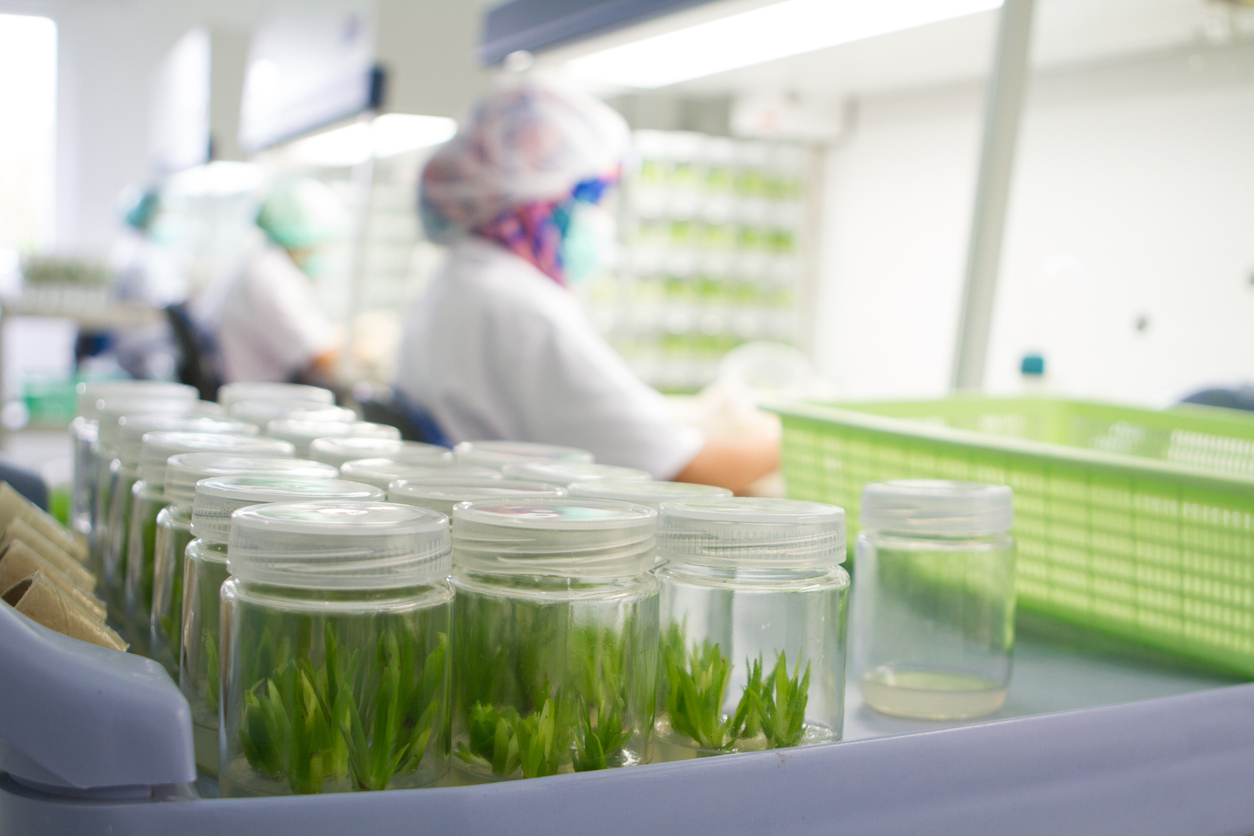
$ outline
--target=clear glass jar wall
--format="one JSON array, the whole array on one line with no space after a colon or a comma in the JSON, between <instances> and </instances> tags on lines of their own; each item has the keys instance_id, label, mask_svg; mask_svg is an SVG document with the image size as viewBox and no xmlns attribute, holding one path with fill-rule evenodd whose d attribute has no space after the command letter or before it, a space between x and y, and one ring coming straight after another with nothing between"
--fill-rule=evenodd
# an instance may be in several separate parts
<instances>
[{"instance_id":1,"label":"clear glass jar wall","mask_svg":"<svg viewBox=\"0 0 1254 836\"><path fill-rule=\"evenodd\" d=\"M285 475L306 478L335 478L335 469L315 463L283 457L291 448L284 443L271 440L249 439L253 442L270 446L269 453L238 454L215 452L186 453L170 456L165 471L165 497L168 503L157 515L152 564L152 604L148 624L150 657L164 665L173 679L178 680L181 635L184 556L193 537L190 526L196 481L214 476L249 474Z\"/></svg>"},{"instance_id":2,"label":"clear glass jar wall","mask_svg":"<svg viewBox=\"0 0 1254 836\"><path fill-rule=\"evenodd\" d=\"M489 500L459 504L454 511L454 684L453 751L456 766L478 779L526 778L631 765L649 760L656 686L657 584L648 571L652 565L655 515L651 509L622 503L555 499Z\"/></svg>"},{"instance_id":3,"label":"clear glass jar wall","mask_svg":"<svg viewBox=\"0 0 1254 836\"><path fill-rule=\"evenodd\" d=\"M845 535L844 511L834 506L789 500L717 498L662 503L658 527L661 597L661 644L657 710L660 759L664 760L828 742L841 739L843 727L848 575L843 568Z\"/></svg>"},{"instance_id":4,"label":"clear glass jar wall","mask_svg":"<svg viewBox=\"0 0 1254 836\"><path fill-rule=\"evenodd\" d=\"M258 475L250 476L226 476L203 479L195 485L191 530L195 539L187 545L183 573L183 614L179 685L190 706L197 767L210 775L218 775L218 754L221 644L219 593L228 576L226 563L231 514L240 508L256 504L303 500L381 500L383 493L370 486L333 479Z\"/></svg>"},{"instance_id":5,"label":"clear glass jar wall","mask_svg":"<svg viewBox=\"0 0 1254 836\"><path fill-rule=\"evenodd\" d=\"M1007 486L925 480L906 480L866 485L861 515L865 530L859 535L857 549L856 628L861 690L864 701L874 709L892 715L930 719L960 719L993 713L1004 703L1009 682L1014 635L1014 541L1007 535L1013 522L1011 490Z\"/></svg>"},{"instance_id":6,"label":"clear glass jar wall","mask_svg":"<svg viewBox=\"0 0 1254 836\"><path fill-rule=\"evenodd\" d=\"M222 587L224 675L219 784L224 796L297 794L412 788L431 783L446 774L449 763L449 675L452 590L448 581L448 518L428 510L381 503L324 502L268 505L235 513L227 561L232 576Z\"/></svg>"}]
</instances>

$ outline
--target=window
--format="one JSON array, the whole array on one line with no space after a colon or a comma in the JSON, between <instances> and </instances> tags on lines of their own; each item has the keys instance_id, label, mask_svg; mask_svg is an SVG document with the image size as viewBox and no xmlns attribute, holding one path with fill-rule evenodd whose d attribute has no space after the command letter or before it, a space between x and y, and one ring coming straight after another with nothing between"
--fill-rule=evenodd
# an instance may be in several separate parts
<instances>
[{"instance_id":1,"label":"window","mask_svg":"<svg viewBox=\"0 0 1254 836\"><path fill-rule=\"evenodd\" d=\"M55 23L48 18L20 15L0 14L0 257L6 250L24 253L42 250L51 245L54 231L54 189L57 37Z\"/></svg>"}]
</instances>

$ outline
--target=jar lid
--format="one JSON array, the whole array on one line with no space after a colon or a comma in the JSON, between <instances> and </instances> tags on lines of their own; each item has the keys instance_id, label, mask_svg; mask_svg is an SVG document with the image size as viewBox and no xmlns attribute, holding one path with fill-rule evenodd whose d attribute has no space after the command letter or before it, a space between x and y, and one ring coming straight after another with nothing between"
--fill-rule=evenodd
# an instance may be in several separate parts
<instances>
[{"instance_id":1,"label":"jar lid","mask_svg":"<svg viewBox=\"0 0 1254 836\"><path fill-rule=\"evenodd\" d=\"M370 438L400 440L400 431L393 426L362 421L331 421L292 419L277 419L266 424L266 435L286 440L294 444L298 455L307 456L310 452L310 446L313 441L320 438L353 436Z\"/></svg>"},{"instance_id":2,"label":"jar lid","mask_svg":"<svg viewBox=\"0 0 1254 836\"><path fill-rule=\"evenodd\" d=\"M292 447L289 443L274 439L250 437L241 435L176 431L155 431L144 434L139 463L139 476L151 487L156 486L164 489L168 459L180 453L207 452L284 456L292 456Z\"/></svg>"},{"instance_id":3,"label":"jar lid","mask_svg":"<svg viewBox=\"0 0 1254 836\"><path fill-rule=\"evenodd\" d=\"M195 485L191 530L195 536L211 542L226 543L229 535L231 514L241 507L266 503L330 500L359 501L380 501L384 499L383 492L372 486L343 480L300 477L283 474L275 475L262 474L245 476L223 476L204 479Z\"/></svg>"},{"instance_id":4,"label":"jar lid","mask_svg":"<svg viewBox=\"0 0 1254 836\"><path fill-rule=\"evenodd\" d=\"M560 497L567 494L562 488L534 482L507 480L497 474L497 478L446 478L430 477L413 480L402 479L393 482L388 491L388 501L428 508L438 511L452 518L453 507L461 502L498 499L505 497Z\"/></svg>"},{"instance_id":5,"label":"jar lid","mask_svg":"<svg viewBox=\"0 0 1254 836\"><path fill-rule=\"evenodd\" d=\"M245 475L265 475L317 479L336 479L339 474L337 468L323 463L303 459L289 458L290 454L193 452L174 455L168 459L165 474L165 491L167 500L173 505L192 506L196 485L200 480L216 476ZM257 441L271 441L275 444L287 444L277 440L253 439Z\"/></svg>"},{"instance_id":6,"label":"jar lid","mask_svg":"<svg viewBox=\"0 0 1254 836\"><path fill-rule=\"evenodd\" d=\"M520 575L544 575L573 578L603 578L634 577L652 569L656 512L645 506L597 500L564 498L506 498L458 503L453 510L455 562L458 568L491 574Z\"/></svg>"},{"instance_id":7,"label":"jar lid","mask_svg":"<svg viewBox=\"0 0 1254 836\"><path fill-rule=\"evenodd\" d=\"M241 401L271 401L275 400L294 401L308 401L328 405L335 405L335 395L330 389L302 384L267 382L237 382L222 386L218 391L218 401L225 409Z\"/></svg>"},{"instance_id":8,"label":"jar lid","mask_svg":"<svg viewBox=\"0 0 1254 836\"><path fill-rule=\"evenodd\" d=\"M568 493L572 496L630 502L651 507L656 510L662 502L713 497L731 497L732 491L714 486L680 482L627 480L608 479L599 481L573 483L569 486Z\"/></svg>"},{"instance_id":9,"label":"jar lid","mask_svg":"<svg viewBox=\"0 0 1254 836\"><path fill-rule=\"evenodd\" d=\"M368 458L345 462L339 469L344 478L369 484L385 489L393 482L400 479L447 478L468 476L478 478L503 478L499 471L452 464L443 466L426 464L412 464L387 458Z\"/></svg>"},{"instance_id":10,"label":"jar lid","mask_svg":"<svg viewBox=\"0 0 1254 836\"><path fill-rule=\"evenodd\" d=\"M453 452L447 448L432 444L388 438L360 437L349 436L340 438L328 437L315 439L310 445L310 457L339 467L347 462L363 459L384 458L399 462L429 466L451 465L454 461Z\"/></svg>"},{"instance_id":11,"label":"jar lid","mask_svg":"<svg viewBox=\"0 0 1254 836\"><path fill-rule=\"evenodd\" d=\"M334 421L352 422L357 419L357 414L350 409L328 405L317 401L289 399L285 400L251 400L235 402L228 409L228 415L264 427L271 421L290 418L305 420Z\"/></svg>"},{"instance_id":12,"label":"jar lid","mask_svg":"<svg viewBox=\"0 0 1254 836\"><path fill-rule=\"evenodd\" d=\"M866 483L863 489L861 519L864 528L878 531L947 536L1000 534L1010 531L1013 526L1013 495L1010 486L989 483L918 479Z\"/></svg>"},{"instance_id":13,"label":"jar lid","mask_svg":"<svg viewBox=\"0 0 1254 836\"><path fill-rule=\"evenodd\" d=\"M141 462L143 439L148 433L166 431L207 434L228 434L246 437L258 435L257 428L245 422L202 417L170 415L142 415L138 416L124 416L118 420L121 436L117 449L119 458L126 466L138 466Z\"/></svg>"},{"instance_id":14,"label":"jar lid","mask_svg":"<svg viewBox=\"0 0 1254 836\"><path fill-rule=\"evenodd\" d=\"M605 480L628 481L647 481L652 479L648 472L632 468L586 462L570 461L535 461L525 463L505 465L502 469L502 473L509 478L553 484L565 487L578 482L589 482Z\"/></svg>"},{"instance_id":15,"label":"jar lid","mask_svg":"<svg viewBox=\"0 0 1254 836\"><path fill-rule=\"evenodd\" d=\"M122 433L122 418L158 415L190 415L198 402L190 399L156 401L145 399L119 398L103 400L97 413L99 444L110 451L116 451L121 441Z\"/></svg>"},{"instance_id":16,"label":"jar lid","mask_svg":"<svg viewBox=\"0 0 1254 836\"><path fill-rule=\"evenodd\" d=\"M76 415L90 421L96 420L101 406L109 399L198 400L199 394L197 388L184 384L161 381L131 380L84 381L77 384Z\"/></svg>"},{"instance_id":17,"label":"jar lid","mask_svg":"<svg viewBox=\"0 0 1254 836\"><path fill-rule=\"evenodd\" d=\"M845 511L840 507L821 503L788 499L723 497L665 502L660 506L658 525L658 558L663 561L697 564L718 568L771 569L799 569L838 565L845 560L846 540Z\"/></svg>"},{"instance_id":18,"label":"jar lid","mask_svg":"<svg viewBox=\"0 0 1254 836\"><path fill-rule=\"evenodd\" d=\"M573 447L517 441L478 441L460 443L454 449L457 461L461 463L491 468L500 470L504 465L537 460L566 460L592 462L594 458L592 453Z\"/></svg>"},{"instance_id":19,"label":"jar lid","mask_svg":"<svg viewBox=\"0 0 1254 836\"><path fill-rule=\"evenodd\" d=\"M445 515L422 508L371 501L315 501L278 503L240 509L232 514L227 557L228 572L243 580L295 588L326 590L373 590L416 586L441 581L451 570L449 523Z\"/></svg>"}]
</instances>

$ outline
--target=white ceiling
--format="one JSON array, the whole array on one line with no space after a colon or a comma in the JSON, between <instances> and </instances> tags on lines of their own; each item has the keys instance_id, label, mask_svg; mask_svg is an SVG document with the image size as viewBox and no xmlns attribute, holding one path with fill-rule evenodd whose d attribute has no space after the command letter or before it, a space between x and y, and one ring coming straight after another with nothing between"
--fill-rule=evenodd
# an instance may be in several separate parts
<instances>
[{"instance_id":1,"label":"white ceiling","mask_svg":"<svg viewBox=\"0 0 1254 836\"><path fill-rule=\"evenodd\" d=\"M982 77L991 67L999 13L988 12L718 74L665 89L676 92L698 94L789 91L816 97L838 97L873 94L966 81ZM1237 36L1254 33L1254 10L1242 10L1208 0L1036 0L1032 62L1038 70L1112 59L1203 42L1208 31L1222 30L1231 18Z\"/></svg>"}]
</instances>

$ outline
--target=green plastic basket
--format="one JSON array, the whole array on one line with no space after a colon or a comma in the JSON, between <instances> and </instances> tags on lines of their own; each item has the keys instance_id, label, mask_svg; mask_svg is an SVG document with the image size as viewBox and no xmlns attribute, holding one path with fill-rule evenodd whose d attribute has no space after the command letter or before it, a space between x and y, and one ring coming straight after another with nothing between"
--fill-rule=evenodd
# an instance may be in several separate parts
<instances>
[{"instance_id":1,"label":"green plastic basket","mask_svg":"<svg viewBox=\"0 0 1254 836\"><path fill-rule=\"evenodd\" d=\"M1005 483L1014 489L1018 606L1254 677L1254 420L1240 413L1202 407L1181 407L1163 412L1091 403L1048 399L955 398L937 401L829 405L793 404L775 406L783 425L783 468L790 496L834 503L847 509L851 542L857 533L862 485L869 481L896 478L941 478Z\"/></svg>"}]
</instances>

